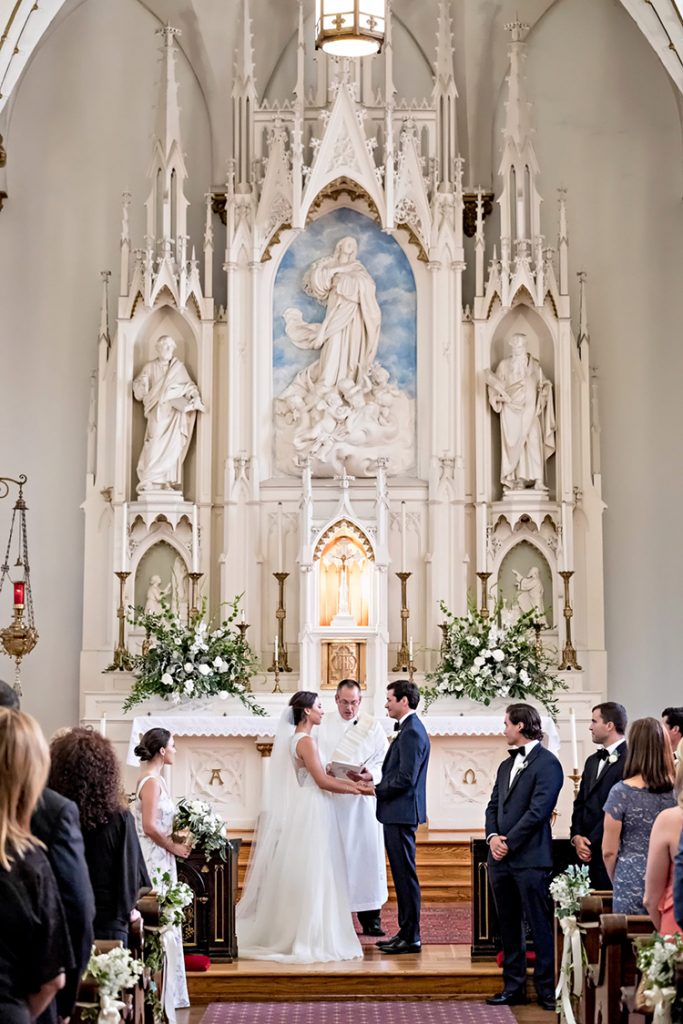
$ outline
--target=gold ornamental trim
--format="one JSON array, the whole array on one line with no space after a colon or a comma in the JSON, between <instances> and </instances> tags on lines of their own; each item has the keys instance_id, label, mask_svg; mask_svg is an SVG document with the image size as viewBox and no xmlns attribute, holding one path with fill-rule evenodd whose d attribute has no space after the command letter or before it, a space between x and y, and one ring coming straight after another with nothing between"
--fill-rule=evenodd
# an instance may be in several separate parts
<instances>
[{"instance_id":1,"label":"gold ornamental trim","mask_svg":"<svg viewBox=\"0 0 683 1024\"><path fill-rule=\"evenodd\" d=\"M318 539L313 554L313 561L319 560L328 542L336 536L351 535L360 545L369 561L375 562L373 547L368 537L358 525L345 518L332 523Z\"/></svg>"}]
</instances>

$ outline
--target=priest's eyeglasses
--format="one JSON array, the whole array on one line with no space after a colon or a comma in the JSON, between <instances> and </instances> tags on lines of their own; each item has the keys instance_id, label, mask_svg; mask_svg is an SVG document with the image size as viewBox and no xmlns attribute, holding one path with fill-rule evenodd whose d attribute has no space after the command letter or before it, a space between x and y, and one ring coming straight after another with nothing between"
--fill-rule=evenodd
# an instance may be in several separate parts
<instances>
[{"instance_id":1,"label":"priest's eyeglasses","mask_svg":"<svg viewBox=\"0 0 683 1024\"><path fill-rule=\"evenodd\" d=\"M359 698L352 700L344 699L339 697L338 702L342 707L348 708L354 708L359 706L362 700Z\"/></svg>"}]
</instances>

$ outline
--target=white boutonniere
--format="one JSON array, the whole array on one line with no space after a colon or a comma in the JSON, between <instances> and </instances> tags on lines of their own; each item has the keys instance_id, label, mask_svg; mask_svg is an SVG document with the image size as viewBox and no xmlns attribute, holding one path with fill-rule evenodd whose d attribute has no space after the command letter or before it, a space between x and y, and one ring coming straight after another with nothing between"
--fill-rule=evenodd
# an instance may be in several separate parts
<instances>
[{"instance_id":1,"label":"white boutonniere","mask_svg":"<svg viewBox=\"0 0 683 1024\"><path fill-rule=\"evenodd\" d=\"M616 752L612 752L607 759L607 763L611 765L611 764L615 764L618 760L620 755Z\"/></svg>"}]
</instances>

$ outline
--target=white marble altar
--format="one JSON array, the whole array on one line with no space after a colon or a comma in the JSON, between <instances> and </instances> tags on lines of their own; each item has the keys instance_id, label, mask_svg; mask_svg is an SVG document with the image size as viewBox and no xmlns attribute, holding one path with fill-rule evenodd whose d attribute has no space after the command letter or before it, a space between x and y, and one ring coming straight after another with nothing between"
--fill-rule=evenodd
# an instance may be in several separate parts
<instances>
[{"instance_id":1,"label":"white marble altar","mask_svg":"<svg viewBox=\"0 0 683 1024\"><path fill-rule=\"evenodd\" d=\"M104 709L123 755L132 719L119 711L129 683L126 673L103 673L115 646L117 572L127 572L126 602L141 604L170 585L169 598L182 615L188 610L188 575L197 578L211 618L238 593L250 624L247 635L264 669L251 684L273 713L271 661L278 620L284 628L282 690L319 689L331 678L323 656L336 643L356 663L368 707L379 717L405 625L412 642L417 683L439 662L441 600L456 614L479 597L477 574L486 573L491 599L513 600L534 567L533 599L547 618L542 641L557 657L564 641L562 570L572 570L573 636L583 671L568 674L572 693L561 696L558 729L566 740L568 699L587 723L591 705L605 695L602 502L591 429L595 411L587 327L573 333L566 195L560 191L557 216L541 215L540 177L524 75L525 26L511 24L510 64L498 179L499 229L485 231L483 193L467 187L468 171L458 151L450 15L440 4L434 90L428 97L397 97L394 89L391 17L383 54L362 64L316 56L312 69L305 55L311 44L300 10L293 95L258 99L248 20L232 97L238 132L226 181L207 194L203 238L188 238L184 184L193 161L184 151L175 67L175 32L165 28L143 248L131 229L132 196L124 195L117 330L100 332L95 452L87 477L81 705L83 719L97 721ZM442 706L428 715L435 750L430 776L430 818L436 828L475 829L499 753L496 731L462 734L473 708ZM257 743L267 743L267 731L242 735L240 709L224 706L220 734L186 737L177 768L184 789L210 792L196 772L210 764L231 781L227 811L242 828L255 820L264 769ZM150 426L134 393L156 351L169 336L186 377L171 429L174 470L152 480L143 453ZM214 308L213 274L225 273L227 308ZM283 584L286 615L276 620L278 581ZM466 267L472 268L470 303L462 301ZM143 639L130 625L126 642L136 651ZM402 612L399 574L407 580L407 609ZM139 714L149 722L160 708L144 706ZM566 822L566 792L559 819Z\"/></svg>"}]
</instances>

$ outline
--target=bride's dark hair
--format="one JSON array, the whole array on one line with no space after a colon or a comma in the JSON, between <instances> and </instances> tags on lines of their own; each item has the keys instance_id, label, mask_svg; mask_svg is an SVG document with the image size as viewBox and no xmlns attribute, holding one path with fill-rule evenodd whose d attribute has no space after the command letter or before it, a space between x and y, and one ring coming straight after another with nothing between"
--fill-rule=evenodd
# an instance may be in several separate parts
<instances>
[{"instance_id":1,"label":"bride's dark hair","mask_svg":"<svg viewBox=\"0 0 683 1024\"><path fill-rule=\"evenodd\" d=\"M305 709L313 707L318 697L317 692L303 691L299 691L293 695L289 702L289 706L291 707L293 712L294 724L297 725L305 718Z\"/></svg>"}]
</instances>

